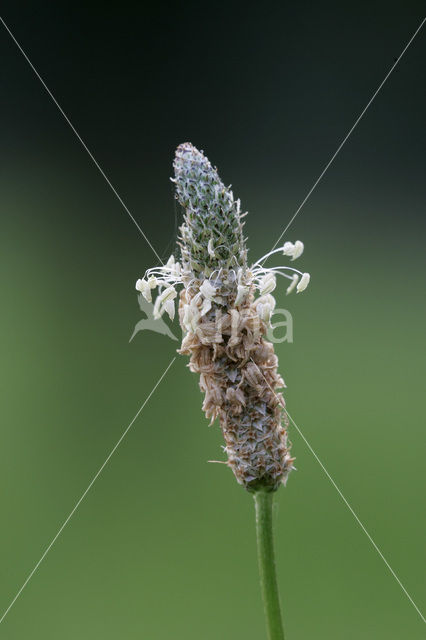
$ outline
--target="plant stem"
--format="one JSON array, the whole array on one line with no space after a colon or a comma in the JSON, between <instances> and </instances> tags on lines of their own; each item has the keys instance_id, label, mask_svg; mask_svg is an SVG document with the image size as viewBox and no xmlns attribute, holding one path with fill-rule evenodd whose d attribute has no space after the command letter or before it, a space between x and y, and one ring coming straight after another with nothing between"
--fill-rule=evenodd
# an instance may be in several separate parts
<instances>
[{"instance_id":1,"label":"plant stem","mask_svg":"<svg viewBox=\"0 0 426 640\"><path fill-rule=\"evenodd\" d=\"M273 540L273 504L275 492L270 492L259 490L254 493L256 513L256 525L258 556L260 579L266 622L268 636L268 640L284 640L284 636L277 580Z\"/></svg>"}]
</instances>

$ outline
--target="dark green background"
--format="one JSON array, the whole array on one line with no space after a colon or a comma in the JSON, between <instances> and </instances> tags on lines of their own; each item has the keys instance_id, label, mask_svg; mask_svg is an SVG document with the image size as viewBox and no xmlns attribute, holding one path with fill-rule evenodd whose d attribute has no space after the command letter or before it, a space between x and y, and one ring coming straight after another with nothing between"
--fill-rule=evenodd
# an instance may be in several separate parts
<instances>
[{"instance_id":1,"label":"dark green background","mask_svg":"<svg viewBox=\"0 0 426 640\"><path fill-rule=\"evenodd\" d=\"M4 3L2 15L159 253L168 257L179 218L169 180L174 147L187 139L204 150L250 213L246 222L252 260L268 251L422 19L423 3L275 3L230 5L189 3L153 8L130 4ZM3 28L0 35L2 101L0 106L1 318L1 611L6 608L173 356L177 344L162 335L142 333L128 343L134 325L141 317L133 284L156 259ZM285 237L306 242L301 267L313 273L311 288L302 296L276 297L294 316L294 343L277 345L290 413L420 608L424 603L425 310L425 32L421 32ZM225 467L205 463L222 456L219 428L207 428L196 380L180 356L1 626L0 635L7 640L260 639L265 637L257 574L252 501ZM288 640L421 639L424 624L293 427L289 429L298 470L280 493L276 552Z\"/></svg>"}]
</instances>

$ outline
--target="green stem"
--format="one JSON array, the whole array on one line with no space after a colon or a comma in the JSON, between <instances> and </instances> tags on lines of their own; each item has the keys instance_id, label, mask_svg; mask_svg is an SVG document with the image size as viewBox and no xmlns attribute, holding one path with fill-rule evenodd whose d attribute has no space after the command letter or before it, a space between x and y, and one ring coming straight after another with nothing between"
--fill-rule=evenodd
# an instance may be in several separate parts
<instances>
[{"instance_id":1,"label":"green stem","mask_svg":"<svg viewBox=\"0 0 426 640\"><path fill-rule=\"evenodd\" d=\"M258 556L261 587L267 626L268 640L284 640L284 636L277 580L273 540L273 504L275 492L268 492L260 490L254 494L256 513L256 525Z\"/></svg>"}]
</instances>

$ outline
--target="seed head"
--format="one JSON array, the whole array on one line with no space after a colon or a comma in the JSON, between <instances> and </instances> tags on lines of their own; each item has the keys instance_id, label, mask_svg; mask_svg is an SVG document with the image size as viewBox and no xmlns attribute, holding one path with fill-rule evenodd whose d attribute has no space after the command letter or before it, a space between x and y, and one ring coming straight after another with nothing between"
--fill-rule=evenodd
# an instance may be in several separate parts
<instances>
[{"instance_id":1,"label":"seed head","mask_svg":"<svg viewBox=\"0 0 426 640\"><path fill-rule=\"evenodd\" d=\"M287 242L280 248L272 251L251 266L247 266L247 251L239 200L235 200L230 187L225 187L216 170L205 156L190 143L184 143L177 148L174 162L176 198L184 210L184 220L180 229L179 244L181 255L177 263L172 255L166 265L147 270L144 278L137 281L136 287L147 300L151 300L151 290L158 286L159 292L154 307L154 315L160 317L165 311L173 319L177 285L183 285L179 303L179 319L184 335L179 353L190 356L189 369L200 375L200 387L204 394L203 410L212 423L218 417L224 438L228 465L233 471L237 480L249 491L264 489L273 491L286 481L294 459L290 457L287 435L288 422L283 395L277 390L285 386L277 370L278 361L273 346L265 337L275 306L275 299L271 294L277 285L276 276L280 275L292 280L286 292L306 290L310 276L288 266L265 268L262 263L272 254L280 253L294 260L304 252L302 241Z\"/></svg>"}]
</instances>

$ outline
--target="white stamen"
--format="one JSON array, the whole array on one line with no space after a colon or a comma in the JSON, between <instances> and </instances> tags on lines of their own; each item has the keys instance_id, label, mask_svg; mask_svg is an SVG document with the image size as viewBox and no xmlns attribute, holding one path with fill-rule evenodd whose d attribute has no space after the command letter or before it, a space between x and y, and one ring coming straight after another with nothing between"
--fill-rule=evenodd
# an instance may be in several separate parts
<instances>
[{"instance_id":1,"label":"white stamen","mask_svg":"<svg viewBox=\"0 0 426 640\"><path fill-rule=\"evenodd\" d=\"M269 294L259 298L256 302L256 310L262 320L269 323L272 314L276 304L275 298Z\"/></svg>"},{"instance_id":2,"label":"white stamen","mask_svg":"<svg viewBox=\"0 0 426 640\"><path fill-rule=\"evenodd\" d=\"M295 243L293 253L292 260L294 260L301 256L304 250L304 243L298 240Z\"/></svg>"},{"instance_id":3,"label":"white stamen","mask_svg":"<svg viewBox=\"0 0 426 640\"><path fill-rule=\"evenodd\" d=\"M264 295L270 293L275 289L276 285L276 276L272 273L266 273L266 275L260 280L259 285L259 290L261 295Z\"/></svg>"},{"instance_id":4,"label":"white stamen","mask_svg":"<svg viewBox=\"0 0 426 640\"><path fill-rule=\"evenodd\" d=\"M299 275L295 273L293 276L292 282L291 283L287 289L286 292L287 295L291 293L295 288L299 280Z\"/></svg>"},{"instance_id":5,"label":"white stamen","mask_svg":"<svg viewBox=\"0 0 426 640\"><path fill-rule=\"evenodd\" d=\"M165 310L165 306L164 303L168 300L173 300L177 295L176 290L172 286L165 289L161 294L157 296L154 307L153 314L154 318L157 319L161 317Z\"/></svg>"},{"instance_id":6,"label":"white stamen","mask_svg":"<svg viewBox=\"0 0 426 640\"><path fill-rule=\"evenodd\" d=\"M283 246L282 251L283 251L283 255L292 256L294 252L295 246L292 242L287 241Z\"/></svg>"},{"instance_id":7,"label":"white stamen","mask_svg":"<svg viewBox=\"0 0 426 640\"><path fill-rule=\"evenodd\" d=\"M150 303L152 302L151 289L149 282L148 282L144 279L138 279L135 286L136 290L137 290L142 293L142 296Z\"/></svg>"},{"instance_id":8,"label":"white stamen","mask_svg":"<svg viewBox=\"0 0 426 640\"><path fill-rule=\"evenodd\" d=\"M285 242L283 246L275 249L266 254L252 265L252 268L260 266L271 256L277 253L282 253L285 255L292 257L293 260L300 256L303 252L304 246L302 242L298 240L294 244L290 241Z\"/></svg>"},{"instance_id":9,"label":"white stamen","mask_svg":"<svg viewBox=\"0 0 426 640\"><path fill-rule=\"evenodd\" d=\"M297 293L304 291L307 287L309 283L310 279L310 274L305 272L302 276L300 281L297 286Z\"/></svg>"},{"instance_id":10,"label":"white stamen","mask_svg":"<svg viewBox=\"0 0 426 640\"><path fill-rule=\"evenodd\" d=\"M164 306L164 311L168 314L169 318L173 321L175 314L175 305L174 300L169 299L165 301Z\"/></svg>"}]
</instances>

